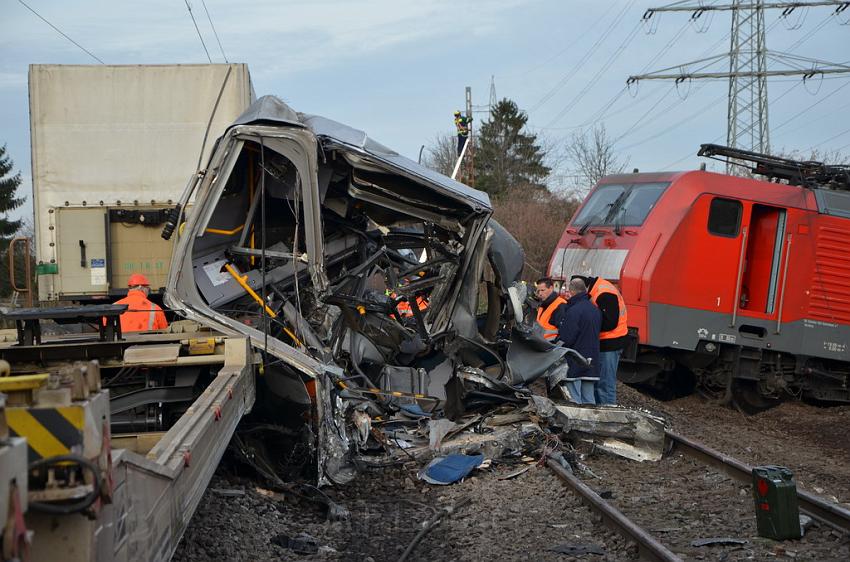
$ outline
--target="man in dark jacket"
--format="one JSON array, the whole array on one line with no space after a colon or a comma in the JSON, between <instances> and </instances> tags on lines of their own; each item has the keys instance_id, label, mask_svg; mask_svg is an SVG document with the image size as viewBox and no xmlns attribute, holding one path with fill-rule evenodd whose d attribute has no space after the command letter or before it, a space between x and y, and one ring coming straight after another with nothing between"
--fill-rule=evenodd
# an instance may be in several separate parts
<instances>
[{"instance_id":1,"label":"man in dark jacket","mask_svg":"<svg viewBox=\"0 0 850 562\"><path fill-rule=\"evenodd\" d=\"M574 402L581 404L595 404L594 387L599 377L598 367L599 355L599 338L602 320L602 313L590 300L586 285L582 279L572 278L569 284L568 292L570 296L559 326L559 338L565 347L572 348L590 361L590 365L586 366L570 355L567 360L569 368L566 378L568 389Z\"/></svg>"},{"instance_id":2,"label":"man in dark jacket","mask_svg":"<svg viewBox=\"0 0 850 562\"><path fill-rule=\"evenodd\" d=\"M629 342L627 312L624 300L615 285L603 278L573 276L572 279L580 279L585 282L591 301L602 311L602 323L600 337L599 380L595 387L596 403L602 405L616 405L616 394L617 374L619 359L623 349L628 346Z\"/></svg>"}]
</instances>

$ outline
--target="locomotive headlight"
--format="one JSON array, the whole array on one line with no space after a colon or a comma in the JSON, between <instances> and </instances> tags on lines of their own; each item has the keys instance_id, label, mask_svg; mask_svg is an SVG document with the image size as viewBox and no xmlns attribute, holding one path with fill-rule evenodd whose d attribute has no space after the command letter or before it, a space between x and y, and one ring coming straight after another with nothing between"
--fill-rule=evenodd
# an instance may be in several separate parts
<instances>
[{"instance_id":1,"label":"locomotive headlight","mask_svg":"<svg viewBox=\"0 0 850 562\"><path fill-rule=\"evenodd\" d=\"M717 347L714 343L710 342L709 342L705 344L704 348L706 352L713 353L717 348Z\"/></svg>"}]
</instances>

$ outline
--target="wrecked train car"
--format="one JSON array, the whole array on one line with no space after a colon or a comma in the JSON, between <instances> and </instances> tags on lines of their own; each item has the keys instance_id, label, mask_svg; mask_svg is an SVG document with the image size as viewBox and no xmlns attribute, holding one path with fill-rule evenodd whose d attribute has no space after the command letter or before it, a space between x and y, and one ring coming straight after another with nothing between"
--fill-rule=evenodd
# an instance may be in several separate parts
<instances>
[{"instance_id":1,"label":"wrecked train car","mask_svg":"<svg viewBox=\"0 0 850 562\"><path fill-rule=\"evenodd\" d=\"M543 374L555 381L565 373L564 348L554 348L521 323L524 286L518 282L524 261L521 246L493 220L487 195L416 164L369 138L365 133L322 117L297 113L275 97L259 98L218 140L208 166L182 196L185 203L196 188L194 208L177 222L179 235L165 299L170 308L221 331L250 337L262 363L257 405L294 424L303 424L316 460L315 475L321 484L346 482L355 474L349 457L359 436L353 418L368 419L405 407L451 414L493 401L517 400L517 388Z\"/></svg>"}]
</instances>

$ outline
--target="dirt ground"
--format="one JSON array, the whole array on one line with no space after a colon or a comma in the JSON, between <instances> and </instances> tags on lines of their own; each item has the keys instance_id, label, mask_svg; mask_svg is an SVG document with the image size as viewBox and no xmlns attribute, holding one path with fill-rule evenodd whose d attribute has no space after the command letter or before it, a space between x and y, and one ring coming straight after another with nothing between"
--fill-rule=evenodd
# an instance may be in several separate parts
<instances>
[{"instance_id":1,"label":"dirt ground","mask_svg":"<svg viewBox=\"0 0 850 562\"><path fill-rule=\"evenodd\" d=\"M451 486L433 486L418 480L406 469L383 469L363 474L348 487L326 491L332 498L349 508L351 516L345 521L327 522L322 512L313 507L270 498L257 492L255 485L230 477L217 477L201 504L174 557L174 561L241 560L327 560L396 561L437 508L468 502L424 537L408 560L527 560L554 561L579 559L547 550L562 544L596 546L605 552L594 560L634 560L634 552L621 537L601 526L591 512L579 502L546 467L535 467L509 481L497 478L515 470L514 466L498 466ZM291 547L284 537L295 537L307 533L313 539ZM231 494L237 489L242 495L227 497ZM313 540L312 548L301 549Z\"/></svg>"},{"instance_id":2,"label":"dirt ground","mask_svg":"<svg viewBox=\"0 0 850 562\"><path fill-rule=\"evenodd\" d=\"M286 496L269 496L252 480L222 465L175 553L175 561L236 560L397 560L435 510L469 501L426 535L409 560L630 560L637 554L622 538L607 529L545 468L534 467L511 480L498 478L516 470L517 465L495 464L452 486L433 486L416 479L417 465L367 471L346 487L326 489L327 494L350 511L349 519L329 523L320 507ZM584 478L588 484L611 495L611 500L686 559L725 560L763 559L780 560L846 560L850 555L849 539L827 529L812 529L803 540L779 543L755 537L749 489L676 454L651 466L595 454L585 461L600 479ZM830 499L850 503L850 444L842 437L850 420L850 407L820 408L792 402L751 417L693 396L663 403L620 385L620 403L661 413L671 421L672 429L750 464L781 464L794 470L799 486ZM749 542L742 546L691 548L690 540L711 536L741 537ZM570 556L548 550L560 545L599 547L603 555Z\"/></svg>"},{"instance_id":3,"label":"dirt ground","mask_svg":"<svg viewBox=\"0 0 850 562\"><path fill-rule=\"evenodd\" d=\"M660 413L670 421L673 431L694 439L751 465L779 465L788 467L794 472L798 487L850 507L850 406L819 407L799 402L787 402L759 414L747 416L734 409L722 407L695 394L671 401L661 402L623 385L619 385L619 401L624 406L641 407Z\"/></svg>"}]
</instances>

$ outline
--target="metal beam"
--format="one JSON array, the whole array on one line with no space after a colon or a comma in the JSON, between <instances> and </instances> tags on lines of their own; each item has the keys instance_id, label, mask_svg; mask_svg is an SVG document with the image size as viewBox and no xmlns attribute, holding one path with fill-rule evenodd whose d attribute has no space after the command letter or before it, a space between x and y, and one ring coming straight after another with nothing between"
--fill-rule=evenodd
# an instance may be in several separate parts
<instances>
[{"instance_id":1,"label":"metal beam","mask_svg":"<svg viewBox=\"0 0 850 562\"><path fill-rule=\"evenodd\" d=\"M627 83L632 83L641 80L662 80L660 79L683 81L689 79L719 79L739 77L758 76L770 77L779 76L797 76L810 77L821 74L837 74L850 73L850 67L842 67L840 68L800 70L796 69L780 70L767 70L760 72L752 73L740 71L738 72L705 72L670 74L653 74L630 76Z\"/></svg>"},{"instance_id":2,"label":"metal beam","mask_svg":"<svg viewBox=\"0 0 850 562\"><path fill-rule=\"evenodd\" d=\"M758 8L769 9L777 9L792 10L797 8L806 7L836 6L843 7L842 12L850 2L838 0L822 0L824 1L800 2L786 2L752 3L745 4L741 3L707 5L699 4L677 3L656 8L651 8L647 9L644 15L644 19L648 19L653 13L670 12L692 12L699 13L713 11L745 10Z\"/></svg>"}]
</instances>

